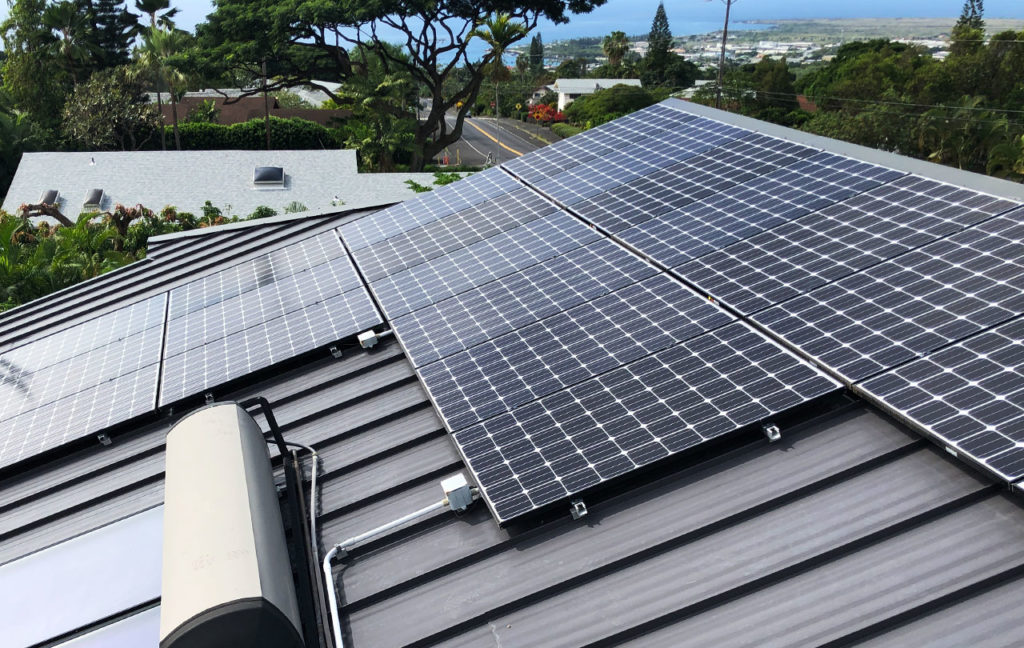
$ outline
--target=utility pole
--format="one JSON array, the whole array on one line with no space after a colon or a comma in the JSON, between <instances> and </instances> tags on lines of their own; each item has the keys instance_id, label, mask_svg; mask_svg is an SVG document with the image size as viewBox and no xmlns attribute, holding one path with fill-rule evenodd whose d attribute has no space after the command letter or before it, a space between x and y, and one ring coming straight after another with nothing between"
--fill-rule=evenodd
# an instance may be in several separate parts
<instances>
[{"instance_id":1,"label":"utility pole","mask_svg":"<svg viewBox=\"0 0 1024 648\"><path fill-rule=\"evenodd\" d=\"M271 150L271 139L269 115L269 99L267 89L267 72L266 59L264 58L261 63L262 71L262 87L264 100L265 116L265 129L267 150Z\"/></svg>"},{"instance_id":2,"label":"utility pole","mask_svg":"<svg viewBox=\"0 0 1024 648\"><path fill-rule=\"evenodd\" d=\"M726 52L729 19L730 15L731 5L738 0L722 0L726 7L725 21L724 25L719 65L716 92L716 108L722 109L722 90Z\"/></svg>"}]
</instances>

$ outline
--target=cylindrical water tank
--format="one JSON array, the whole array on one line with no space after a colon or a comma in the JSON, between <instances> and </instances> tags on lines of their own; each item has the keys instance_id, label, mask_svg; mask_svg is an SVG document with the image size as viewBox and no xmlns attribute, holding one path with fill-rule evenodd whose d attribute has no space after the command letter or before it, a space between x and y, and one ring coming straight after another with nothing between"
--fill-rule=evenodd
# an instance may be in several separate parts
<instances>
[{"instance_id":1,"label":"cylindrical water tank","mask_svg":"<svg viewBox=\"0 0 1024 648\"><path fill-rule=\"evenodd\" d=\"M298 608L283 524L266 442L257 423L236 403L214 404L185 416L167 436L160 648L211 648L225 646L299 648L303 646Z\"/></svg>"}]
</instances>

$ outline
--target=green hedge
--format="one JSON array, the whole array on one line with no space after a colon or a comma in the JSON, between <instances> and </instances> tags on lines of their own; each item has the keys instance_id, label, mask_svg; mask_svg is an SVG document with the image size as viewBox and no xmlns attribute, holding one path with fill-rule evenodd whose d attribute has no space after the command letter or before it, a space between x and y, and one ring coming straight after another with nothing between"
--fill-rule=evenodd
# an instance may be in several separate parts
<instances>
[{"instance_id":1,"label":"green hedge","mask_svg":"<svg viewBox=\"0 0 1024 648\"><path fill-rule=\"evenodd\" d=\"M182 123L178 125L182 150L228 150L232 149L253 150L267 149L264 119L254 119L249 121L230 125L196 122ZM311 121L297 118L286 119L270 117L271 149L340 149L345 138L342 129L326 127ZM166 126L166 140L169 149L174 147L173 126ZM159 138L150 141L150 148L155 150L160 148Z\"/></svg>"},{"instance_id":2,"label":"green hedge","mask_svg":"<svg viewBox=\"0 0 1024 648\"><path fill-rule=\"evenodd\" d=\"M580 133L584 129L565 123L553 123L550 128L554 134L564 139Z\"/></svg>"}]
</instances>

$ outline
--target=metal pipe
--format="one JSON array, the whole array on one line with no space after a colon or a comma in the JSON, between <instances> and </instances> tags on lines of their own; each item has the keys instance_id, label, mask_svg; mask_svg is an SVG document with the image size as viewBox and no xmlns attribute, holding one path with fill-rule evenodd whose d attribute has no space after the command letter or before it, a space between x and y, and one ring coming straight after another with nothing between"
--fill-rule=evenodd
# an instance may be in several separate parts
<instances>
[{"instance_id":1,"label":"metal pipe","mask_svg":"<svg viewBox=\"0 0 1024 648\"><path fill-rule=\"evenodd\" d=\"M333 580L331 563L338 553L368 539L384 533L406 523L435 511L448 507L448 499L446 498L440 501L420 509L379 527L350 538L334 545L324 557L322 564L323 576L327 586L332 628L335 648L344 648L341 629L340 611L338 605L335 585Z\"/></svg>"},{"instance_id":2,"label":"metal pipe","mask_svg":"<svg viewBox=\"0 0 1024 648\"><path fill-rule=\"evenodd\" d=\"M382 331L376 335L378 339L378 340L388 336L395 334L394 333L393 329L389 329Z\"/></svg>"},{"instance_id":3,"label":"metal pipe","mask_svg":"<svg viewBox=\"0 0 1024 648\"><path fill-rule=\"evenodd\" d=\"M301 443L290 441L285 441L285 445L305 450L310 453L312 459L311 474L310 508L309 515L310 540L314 563L318 563L319 559L318 544L316 532L317 490L317 482L319 458L318 452L310 446Z\"/></svg>"}]
</instances>

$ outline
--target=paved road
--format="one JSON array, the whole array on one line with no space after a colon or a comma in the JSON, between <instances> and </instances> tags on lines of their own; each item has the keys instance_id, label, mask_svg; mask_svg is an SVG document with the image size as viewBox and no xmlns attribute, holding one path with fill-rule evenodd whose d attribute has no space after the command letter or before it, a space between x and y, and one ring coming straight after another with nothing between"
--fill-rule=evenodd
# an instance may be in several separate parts
<instances>
[{"instance_id":1,"label":"paved road","mask_svg":"<svg viewBox=\"0 0 1024 648\"><path fill-rule=\"evenodd\" d=\"M498 120L492 117L473 117L464 121L462 140L449 147L449 159L451 164L484 165L489 155L494 162L499 163L504 162L544 146L544 142L516 128L511 120L502 119ZM446 121L449 128L454 127L455 117L446 114Z\"/></svg>"}]
</instances>

